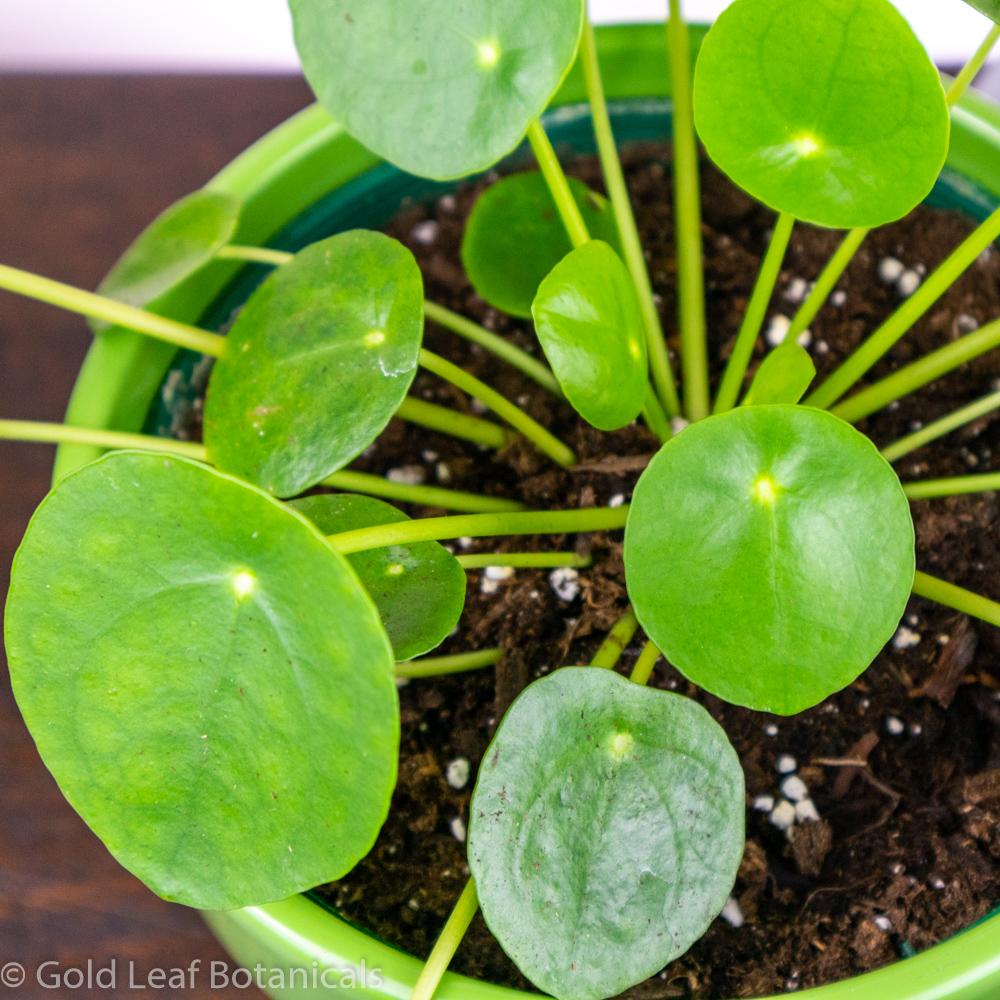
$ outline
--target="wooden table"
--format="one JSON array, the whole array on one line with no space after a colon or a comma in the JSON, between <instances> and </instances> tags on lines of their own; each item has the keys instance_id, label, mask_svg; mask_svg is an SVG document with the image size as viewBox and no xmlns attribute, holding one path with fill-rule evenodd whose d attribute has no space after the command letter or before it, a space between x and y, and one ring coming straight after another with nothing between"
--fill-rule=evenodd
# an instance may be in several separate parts
<instances>
[{"instance_id":1,"label":"wooden table","mask_svg":"<svg viewBox=\"0 0 1000 1000\"><path fill-rule=\"evenodd\" d=\"M200 185L244 147L311 100L305 85L291 78L92 77L0 76L0 262L31 269L84 287L93 288L134 235L165 206ZM224 961L223 953L194 911L160 901L117 865L64 800L41 763L13 702L5 664L0 685L0 965L13 960L25 965L28 979L19 989L0 988L0 998L139 996L126 981L129 961L139 970L188 966L193 959ZM0 416L59 421L90 338L83 320L0 293ZM45 446L0 444L0 593L6 594L10 561L29 517L48 487L53 451ZM43 962L56 961L63 967L84 967L90 958L98 969L117 959L119 985L114 989L52 990L38 985L34 972ZM208 977L202 973L193 992L160 991L159 995L260 998L256 989L210 990Z\"/></svg>"}]
</instances>

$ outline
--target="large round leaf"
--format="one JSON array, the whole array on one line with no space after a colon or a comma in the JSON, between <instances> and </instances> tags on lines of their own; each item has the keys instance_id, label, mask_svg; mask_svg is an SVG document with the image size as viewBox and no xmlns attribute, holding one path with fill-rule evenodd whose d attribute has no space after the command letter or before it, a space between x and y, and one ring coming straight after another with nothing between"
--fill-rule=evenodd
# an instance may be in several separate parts
<instances>
[{"instance_id":1,"label":"large round leaf","mask_svg":"<svg viewBox=\"0 0 1000 1000\"><path fill-rule=\"evenodd\" d=\"M66 797L122 864L165 898L204 908L230 908L276 900L346 874L371 847L388 810L395 774L399 726L391 650L371 601L351 569L311 524L255 488L192 462L137 451L111 454L64 480L38 508L16 557L6 612L6 643L15 695L40 752Z\"/></svg>"},{"instance_id":2,"label":"large round leaf","mask_svg":"<svg viewBox=\"0 0 1000 1000\"><path fill-rule=\"evenodd\" d=\"M423 328L423 295L421 274L410 252L390 237L367 231L352 231L315 243L275 270L250 298L229 333L226 350L213 372L205 408L205 439L212 462L223 470L242 476L280 497L296 495L349 463L379 435L403 401L415 375Z\"/></svg>"},{"instance_id":3,"label":"large round leaf","mask_svg":"<svg viewBox=\"0 0 1000 1000\"><path fill-rule=\"evenodd\" d=\"M454 556L437 541L409 545L396 545L354 553L347 558L376 604L397 660L409 660L438 646L455 628L463 610L466 593L466 574ZM291 506L308 518L326 535L357 529L409 520L405 514L382 500L356 495L315 495L291 502Z\"/></svg>"},{"instance_id":4,"label":"large round leaf","mask_svg":"<svg viewBox=\"0 0 1000 1000\"><path fill-rule=\"evenodd\" d=\"M478 294L491 305L513 316L530 317L533 300L543 279L573 249L565 227L556 209L548 186L539 172L527 172L506 177L489 187L478 199L468 219L461 249L461 257L467 273ZM616 222L607 200L572 177L568 182L591 235L612 245L618 241Z\"/></svg>"},{"instance_id":5,"label":"large round leaf","mask_svg":"<svg viewBox=\"0 0 1000 1000\"><path fill-rule=\"evenodd\" d=\"M481 765L470 809L469 858L484 918L505 951L536 986L562 1000L598 1000L617 994L654 974L697 940L726 903L741 859L744 833L744 782L739 760L720 727L702 707L683 697L634 685L612 672L591 668L564 668L531 685L508 710Z\"/></svg>"},{"instance_id":6,"label":"large round leaf","mask_svg":"<svg viewBox=\"0 0 1000 1000\"><path fill-rule=\"evenodd\" d=\"M542 282L532 307L537 334L544 352L567 399L586 420L601 430L614 430L634 421L645 401L648 372L647 350L641 315L632 281L624 264L611 247L595 239L569 253Z\"/></svg>"},{"instance_id":7,"label":"large round leaf","mask_svg":"<svg viewBox=\"0 0 1000 1000\"><path fill-rule=\"evenodd\" d=\"M352 135L382 157L413 174L446 180L484 170L503 157L521 141L530 123L543 112L573 63L582 27L583 0L464 0L460 3L450 0L290 0L296 43L307 79L325 107Z\"/></svg>"},{"instance_id":8,"label":"large round leaf","mask_svg":"<svg viewBox=\"0 0 1000 1000\"><path fill-rule=\"evenodd\" d=\"M929 193L942 168L948 148L949 117L938 73L908 24L888 0L736 0L720 16L704 40L697 63L694 96L697 128L710 156L737 184L771 207L807 221L836 228L877 226L904 216Z\"/></svg>"},{"instance_id":9,"label":"large round leaf","mask_svg":"<svg viewBox=\"0 0 1000 1000\"><path fill-rule=\"evenodd\" d=\"M693 425L663 447L639 480L627 521L624 555L628 587L639 622L664 653L690 680L730 702L780 714L799 713L857 678L895 631L914 580L914 534L908 504L896 475L867 438L831 414L795 405L745 406Z\"/></svg>"},{"instance_id":10,"label":"large round leaf","mask_svg":"<svg viewBox=\"0 0 1000 1000\"><path fill-rule=\"evenodd\" d=\"M238 199L220 192L201 189L169 207L143 231L103 281L99 290L101 294L140 308L156 309L169 294L176 291L185 281L212 261L219 250L233 239L242 207ZM107 329L107 323L91 320L95 333Z\"/></svg>"}]
</instances>

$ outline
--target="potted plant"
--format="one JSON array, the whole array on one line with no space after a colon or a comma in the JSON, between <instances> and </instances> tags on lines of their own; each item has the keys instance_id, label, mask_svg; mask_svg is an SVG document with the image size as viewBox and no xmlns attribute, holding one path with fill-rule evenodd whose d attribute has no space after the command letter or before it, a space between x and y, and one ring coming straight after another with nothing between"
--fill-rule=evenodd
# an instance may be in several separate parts
<instances>
[{"instance_id":1,"label":"potted plant","mask_svg":"<svg viewBox=\"0 0 1000 1000\"><path fill-rule=\"evenodd\" d=\"M852 390L1000 235L995 210L859 345L820 380L803 335L870 231L909 213L938 180L954 126L953 165L997 195L995 111L964 111L986 134L948 116L998 36L996 28L948 93L908 28L886 0L802 4L736 0L705 37L691 83L688 32L673 1L668 31L672 73L680 386L674 373L605 103L597 39L579 0L427 11L387 0L366 4L291 2L305 72L339 126L312 110L149 227L95 295L4 267L0 286L87 314L98 333L65 427L0 422L3 436L68 442L110 453L62 452L55 487L32 521L15 563L4 629L15 692L27 723L66 796L121 861L164 897L201 908L240 961L265 965L264 987L285 997L315 989L307 974L354 976L363 995L473 998L524 995L443 974L477 908L518 970L555 997L609 997L647 979L689 948L728 902L744 848L744 772L726 734L696 700L646 685L662 651L683 677L727 703L792 717L855 681L898 630L911 591L995 627L1000 605L916 568L910 500L997 489L996 473L903 483L889 464L1000 406L995 391L878 448L852 425L995 348L1000 332L992 322ZM494 650L425 657L452 633L466 598L465 572L483 567L576 569L590 558L580 550L449 552L442 540L613 532L623 528L628 603L586 667L569 666L530 682L500 721L480 768L469 811L469 880L426 965L390 950L296 893L346 875L370 849L389 809L399 742L398 680L493 664ZM496 355L598 432L615 433L641 417L657 453L642 468L631 503L527 506L515 497L393 480L345 468L377 441L392 417L489 449L529 449L557 469L578 467L578 450L507 395L423 344L425 317ZM545 360L427 298L413 254L388 236L359 228L324 236L292 254L258 246L339 182L392 185L348 134L397 167L439 181L484 171L527 137L541 172L495 181L469 216L462 258L480 296L512 315L531 316ZM713 396L703 280L695 125L712 161L779 216ZM997 989L996 928L991 922L922 956L820 993L835 996L986 997ZM849 232L776 345L747 376L797 220ZM216 359L205 399L204 444L136 434L177 347ZM540 116L556 94L559 105L587 96L608 202L567 180ZM618 29L604 36L615 97L658 94L658 33ZM225 337L194 324L241 262L274 268L240 308ZM411 395L418 367L480 401L501 423ZM648 638L627 679L612 671L640 625ZM376 497L455 512L412 519Z\"/></svg>"}]
</instances>

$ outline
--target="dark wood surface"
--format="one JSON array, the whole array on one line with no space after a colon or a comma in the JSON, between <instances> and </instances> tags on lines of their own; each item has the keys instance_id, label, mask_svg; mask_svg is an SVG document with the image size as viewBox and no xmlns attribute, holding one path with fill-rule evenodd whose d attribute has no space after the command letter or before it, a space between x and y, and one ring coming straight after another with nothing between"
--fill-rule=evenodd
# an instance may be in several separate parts
<instances>
[{"instance_id":1,"label":"dark wood surface","mask_svg":"<svg viewBox=\"0 0 1000 1000\"><path fill-rule=\"evenodd\" d=\"M200 185L243 148L311 99L302 82L287 78L50 77L0 76L0 262L31 269L84 287L94 287L132 237L163 207ZM0 688L0 967L13 960L26 966L27 981L16 990L0 986L1 998L132 996L126 974L129 961L139 970L188 966L193 958L219 962L225 957L195 912L157 899L115 862L65 802L40 761L13 702L5 663ZM60 421L75 376L90 339L83 320L0 293L0 416ZM6 594L10 561L29 517L48 487L53 451L45 446L0 444L0 593ZM52 990L38 985L34 972L43 962L58 961L63 968L85 967L89 959L99 968L118 960L117 989ZM184 996L260 997L253 988L211 992L205 975Z\"/></svg>"}]
</instances>

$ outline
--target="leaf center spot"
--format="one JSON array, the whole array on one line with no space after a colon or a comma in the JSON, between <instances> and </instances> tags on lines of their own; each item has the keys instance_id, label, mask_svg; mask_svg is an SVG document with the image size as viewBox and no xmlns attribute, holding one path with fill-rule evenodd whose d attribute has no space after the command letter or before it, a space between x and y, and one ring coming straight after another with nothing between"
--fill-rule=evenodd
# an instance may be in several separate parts
<instances>
[{"instance_id":1,"label":"leaf center spot","mask_svg":"<svg viewBox=\"0 0 1000 1000\"><path fill-rule=\"evenodd\" d=\"M381 345L386 341L386 336L384 332L380 330L373 330L364 335L363 342L366 347L373 348Z\"/></svg>"},{"instance_id":2,"label":"leaf center spot","mask_svg":"<svg viewBox=\"0 0 1000 1000\"><path fill-rule=\"evenodd\" d=\"M819 139L813 134L808 132L804 132L795 137L792 144L795 151L801 158L809 158L822 150L823 145Z\"/></svg>"},{"instance_id":3,"label":"leaf center spot","mask_svg":"<svg viewBox=\"0 0 1000 1000\"><path fill-rule=\"evenodd\" d=\"M633 359L637 360L641 359L641 345L634 339L630 339L628 343L629 351Z\"/></svg>"},{"instance_id":4,"label":"leaf center spot","mask_svg":"<svg viewBox=\"0 0 1000 1000\"><path fill-rule=\"evenodd\" d=\"M634 738L630 733L622 731L615 734L612 738L609 744L609 752L612 758L616 760L622 760L632 749L634 745Z\"/></svg>"},{"instance_id":5,"label":"leaf center spot","mask_svg":"<svg viewBox=\"0 0 1000 1000\"><path fill-rule=\"evenodd\" d=\"M234 574L232 578L232 587L235 594L239 600L243 600L250 596L256 588L257 584L257 578L251 571L243 570Z\"/></svg>"},{"instance_id":6,"label":"leaf center spot","mask_svg":"<svg viewBox=\"0 0 1000 1000\"><path fill-rule=\"evenodd\" d=\"M500 49L498 44L494 41L484 41L476 43L477 62L480 67L485 70L493 69L498 64L500 57Z\"/></svg>"},{"instance_id":7,"label":"leaf center spot","mask_svg":"<svg viewBox=\"0 0 1000 1000\"><path fill-rule=\"evenodd\" d=\"M403 574L405 570L404 565L400 563L392 563L386 570L387 575L392 576L399 576Z\"/></svg>"},{"instance_id":8,"label":"leaf center spot","mask_svg":"<svg viewBox=\"0 0 1000 1000\"><path fill-rule=\"evenodd\" d=\"M769 506L773 504L777 496L779 487L777 483L771 475L764 474L759 476L753 481L752 488L753 495L757 502Z\"/></svg>"}]
</instances>

